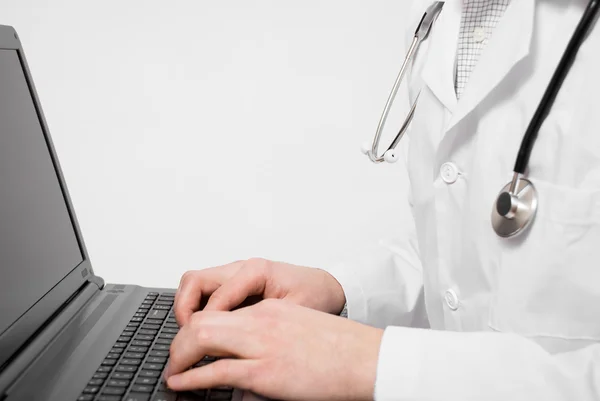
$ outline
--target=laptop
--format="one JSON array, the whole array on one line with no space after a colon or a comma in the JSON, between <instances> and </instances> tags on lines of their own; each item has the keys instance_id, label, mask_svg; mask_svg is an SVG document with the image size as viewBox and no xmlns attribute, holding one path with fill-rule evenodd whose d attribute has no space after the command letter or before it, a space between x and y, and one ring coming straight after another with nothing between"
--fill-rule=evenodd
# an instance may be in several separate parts
<instances>
[{"instance_id":1,"label":"laptop","mask_svg":"<svg viewBox=\"0 0 600 401\"><path fill-rule=\"evenodd\" d=\"M148 288L132 285L106 284L93 270L42 111L18 36L12 27L0 25L0 401L206 401L210 400L235 401L259 399L251 394L227 387L184 393L176 393L167 388L162 378L162 371L168 359L171 341L178 332L173 310L174 289ZM215 359L207 355L198 365L211 364Z\"/></svg>"}]
</instances>

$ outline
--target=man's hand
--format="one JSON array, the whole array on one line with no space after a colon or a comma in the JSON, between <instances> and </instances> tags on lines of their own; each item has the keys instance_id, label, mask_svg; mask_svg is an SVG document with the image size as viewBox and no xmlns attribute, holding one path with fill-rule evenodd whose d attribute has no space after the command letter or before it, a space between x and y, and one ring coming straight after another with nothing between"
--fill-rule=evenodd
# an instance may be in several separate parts
<instances>
[{"instance_id":1,"label":"man's hand","mask_svg":"<svg viewBox=\"0 0 600 401\"><path fill-rule=\"evenodd\" d=\"M249 307L230 312L205 311L194 313L187 324L182 327L171 345L169 364L165 373L169 387L177 391L226 386L245 389L266 397L284 400L373 400L378 355L383 330L359 324L349 320L296 305L289 301L269 299ZM208 365L188 370L206 355L226 357Z\"/></svg>"},{"instance_id":2,"label":"man's hand","mask_svg":"<svg viewBox=\"0 0 600 401\"><path fill-rule=\"evenodd\" d=\"M188 271L182 278L175 299L174 307L176 318L180 326L185 325L193 313L199 310L201 302L208 300L205 311L228 311L239 305L249 296L261 296L265 298L285 299L297 304L328 313L340 313L345 303L345 298L342 288L335 278L323 270L270 261L262 259L251 259L222 266L196 271Z\"/></svg>"}]
</instances>

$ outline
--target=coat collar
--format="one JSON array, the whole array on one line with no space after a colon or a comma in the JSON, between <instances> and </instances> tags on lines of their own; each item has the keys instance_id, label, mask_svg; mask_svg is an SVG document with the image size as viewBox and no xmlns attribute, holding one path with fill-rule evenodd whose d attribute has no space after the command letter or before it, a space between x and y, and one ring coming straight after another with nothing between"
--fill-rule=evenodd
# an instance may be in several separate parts
<instances>
[{"instance_id":1,"label":"coat collar","mask_svg":"<svg viewBox=\"0 0 600 401\"><path fill-rule=\"evenodd\" d=\"M478 62L472 73L460 99L453 110L446 132L450 130L482 102L487 95L508 75L512 68L529 54L533 35L535 6L535 0L512 0L493 32L491 38L481 54Z\"/></svg>"},{"instance_id":2,"label":"coat collar","mask_svg":"<svg viewBox=\"0 0 600 401\"><path fill-rule=\"evenodd\" d=\"M456 105L457 101L454 89L454 66L456 51L456 39L459 33L462 4L462 0L450 0L445 2L444 7L431 29L428 40L428 54L425 61L421 75L424 83L429 87L432 92L447 109L453 110Z\"/></svg>"},{"instance_id":3,"label":"coat collar","mask_svg":"<svg viewBox=\"0 0 600 401\"><path fill-rule=\"evenodd\" d=\"M430 34L428 56L422 71L422 77L424 82L443 105L452 114L446 132L450 130L475 108L502 80L518 62L529 54L532 38L535 7L535 0L512 0L493 32L491 39L480 56L479 60L459 101L457 101L454 87L456 51L463 6L462 0L447 0Z\"/></svg>"}]
</instances>

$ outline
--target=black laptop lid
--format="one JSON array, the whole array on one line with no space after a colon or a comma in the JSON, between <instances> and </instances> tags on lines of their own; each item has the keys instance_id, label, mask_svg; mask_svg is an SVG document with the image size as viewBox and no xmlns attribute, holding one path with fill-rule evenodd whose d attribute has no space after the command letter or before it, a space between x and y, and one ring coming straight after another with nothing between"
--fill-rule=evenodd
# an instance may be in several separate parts
<instances>
[{"instance_id":1,"label":"black laptop lid","mask_svg":"<svg viewBox=\"0 0 600 401\"><path fill-rule=\"evenodd\" d=\"M78 238L78 229L71 212L69 202L32 84L29 78L23 55L19 48L12 49L0 45L0 368L84 281L85 275L79 274L79 285L75 281L67 288L59 285L71 272L86 260L84 248ZM0 37L9 31L5 27L0 27Z\"/></svg>"}]
</instances>

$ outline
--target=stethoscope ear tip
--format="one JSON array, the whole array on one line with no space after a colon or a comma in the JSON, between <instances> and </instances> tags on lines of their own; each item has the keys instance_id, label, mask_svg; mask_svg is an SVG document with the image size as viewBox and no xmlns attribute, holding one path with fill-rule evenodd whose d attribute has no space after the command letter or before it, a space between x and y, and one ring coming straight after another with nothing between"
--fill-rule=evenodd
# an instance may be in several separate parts
<instances>
[{"instance_id":1,"label":"stethoscope ear tip","mask_svg":"<svg viewBox=\"0 0 600 401\"><path fill-rule=\"evenodd\" d=\"M370 143L366 142L364 143L363 143L361 147L361 151L364 155L368 155L369 151L371 151L371 147Z\"/></svg>"},{"instance_id":2,"label":"stethoscope ear tip","mask_svg":"<svg viewBox=\"0 0 600 401\"><path fill-rule=\"evenodd\" d=\"M391 150L387 150L384 154L384 160L389 163L394 163L398 161L399 157L398 152L394 149L389 149Z\"/></svg>"}]
</instances>

